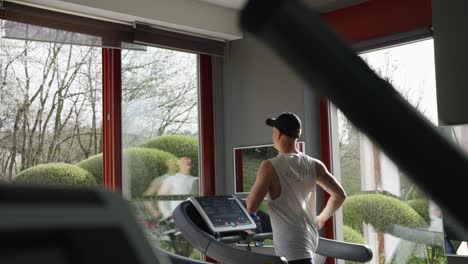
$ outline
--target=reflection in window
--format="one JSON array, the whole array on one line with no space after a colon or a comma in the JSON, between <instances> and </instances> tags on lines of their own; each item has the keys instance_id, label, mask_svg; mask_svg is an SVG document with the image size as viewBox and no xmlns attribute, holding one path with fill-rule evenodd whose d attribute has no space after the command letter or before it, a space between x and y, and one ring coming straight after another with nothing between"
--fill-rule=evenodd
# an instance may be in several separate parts
<instances>
[{"instance_id":1,"label":"reflection in window","mask_svg":"<svg viewBox=\"0 0 468 264\"><path fill-rule=\"evenodd\" d=\"M26 25L1 20L0 28L0 182L10 182L28 184L91 186L102 183L102 164L97 164L92 168L82 162L102 151L101 133L102 99L102 72L101 49L89 46L47 42L51 35L58 36L56 30L34 27L35 36L49 37L39 41L25 40L33 36L21 35ZM68 36L68 43L75 43L75 33L60 31L61 36ZM64 37L53 41L65 41ZM87 35L79 34L82 39Z\"/></svg>"},{"instance_id":2,"label":"reflection in window","mask_svg":"<svg viewBox=\"0 0 468 264\"><path fill-rule=\"evenodd\" d=\"M198 165L198 92L197 59L196 55L187 53L145 46L142 50L122 50L122 109L123 147L123 191L125 196L132 201L136 208L139 220L144 226L150 240L168 251L187 257L200 258L200 254L177 231L172 218L172 213L176 206L188 197L199 194Z\"/></svg>"},{"instance_id":3,"label":"reflection in window","mask_svg":"<svg viewBox=\"0 0 468 264\"><path fill-rule=\"evenodd\" d=\"M348 197L343 206L343 229L338 231L345 241L368 244L374 253L373 263L446 263L443 245L443 230L441 209L426 197L408 177L368 138L354 127L339 110L337 120L339 157L336 171L340 171L342 183L347 193ZM433 50L433 40L428 40L366 53L361 56L377 74L389 82L419 111L437 125L437 115ZM404 129L398 127L388 129Z\"/></svg>"}]
</instances>

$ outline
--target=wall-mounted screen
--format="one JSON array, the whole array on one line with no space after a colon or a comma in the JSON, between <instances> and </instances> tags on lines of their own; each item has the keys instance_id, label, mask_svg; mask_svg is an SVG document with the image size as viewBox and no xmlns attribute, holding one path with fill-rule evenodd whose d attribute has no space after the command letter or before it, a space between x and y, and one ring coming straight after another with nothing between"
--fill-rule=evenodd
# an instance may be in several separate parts
<instances>
[{"instance_id":1,"label":"wall-mounted screen","mask_svg":"<svg viewBox=\"0 0 468 264\"><path fill-rule=\"evenodd\" d=\"M278 152L271 143L270 145L262 145L254 146L238 147L234 148L234 164L235 186L235 193L249 193L255 181L257 171L262 161L265 160L276 157L278 154ZM305 142L300 140L297 144L297 149L301 152L305 152Z\"/></svg>"}]
</instances>

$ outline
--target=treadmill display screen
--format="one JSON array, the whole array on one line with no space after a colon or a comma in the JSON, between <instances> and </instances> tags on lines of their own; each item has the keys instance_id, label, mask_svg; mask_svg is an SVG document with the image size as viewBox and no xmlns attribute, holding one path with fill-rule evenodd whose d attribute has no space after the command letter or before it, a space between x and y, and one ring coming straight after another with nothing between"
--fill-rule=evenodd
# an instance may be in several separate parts
<instances>
[{"instance_id":1,"label":"treadmill display screen","mask_svg":"<svg viewBox=\"0 0 468 264\"><path fill-rule=\"evenodd\" d=\"M201 207L205 216L205 220L209 220L210 224L215 231L229 231L251 229L255 228L256 226L252 219L241 204L240 201L233 196L213 196L209 197L197 197L193 198L199 206L195 207Z\"/></svg>"}]
</instances>

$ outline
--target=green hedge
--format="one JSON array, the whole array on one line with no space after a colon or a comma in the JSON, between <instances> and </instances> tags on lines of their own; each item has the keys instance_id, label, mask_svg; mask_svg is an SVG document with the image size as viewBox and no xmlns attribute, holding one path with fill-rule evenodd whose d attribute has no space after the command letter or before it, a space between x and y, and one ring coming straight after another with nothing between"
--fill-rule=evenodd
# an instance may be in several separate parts
<instances>
[{"instance_id":1,"label":"green hedge","mask_svg":"<svg viewBox=\"0 0 468 264\"><path fill-rule=\"evenodd\" d=\"M96 185L96 182L93 176L87 171L77 166L71 164L61 163L48 163L35 166L27 169L21 172L15 177L14 182L22 184L30 184L53 185L92 186Z\"/></svg>"},{"instance_id":2,"label":"green hedge","mask_svg":"<svg viewBox=\"0 0 468 264\"><path fill-rule=\"evenodd\" d=\"M371 224L378 232L392 233L394 225L399 225L411 228L426 228L428 225L422 217L411 207L398 199L380 194L362 194L358 195L349 196L346 200L343 206L344 216L344 224L363 234L363 223Z\"/></svg>"},{"instance_id":3,"label":"green hedge","mask_svg":"<svg viewBox=\"0 0 468 264\"><path fill-rule=\"evenodd\" d=\"M102 153L90 157L87 159L79 162L75 164L77 166L86 170L93 175L98 185L102 185L103 181L103 155Z\"/></svg>"},{"instance_id":4,"label":"green hedge","mask_svg":"<svg viewBox=\"0 0 468 264\"><path fill-rule=\"evenodd\" d=\"M179 158L184 157L190 157L192 161L191 176L198 176L198 141L195 137L178 135L167 135L165 136L161 136L148 140L141 146L147 148L159 149L173 154Z\"/></svg>"},{"instance_id":5,"label":"green hedge","mask_svg":"<svg viewBox=\"0 0 468 264\"><path fill-rule=\"evenodd\" d=\"M364 244L364 237L357 231L346 225L343 225L343 227L344 241L347 242L353 243Z\"/></svg>"},{"instance_id":6,"label":"green hedge","mask_svg":"<svg viewBox=\"0 0 468 264\"><path fill-rule=\"evenodd\" d=\"M431 221L429 213L429 201L426 199L416 199L414 200L406 201L405 203L414 209L426 222L426 223L430 224Z\"/></svg>"},{"instance_id":7,"label":"green hedge","mask_svg":"<svg viewBox=\"0 0 468 264\"><path fill-rule=\"evenodd\" d=\"M131 177L131 190L132 198L141 198L153 179L167 173L167 161L171 159L177 159L174 155L164 151L156 149L144 148L131 148L123 150L123 174L128 173ZM96 179L102 185L102 154L99 154L78 163L77 166L81 167L89 171Z\"/></svg>"}]
</instances>

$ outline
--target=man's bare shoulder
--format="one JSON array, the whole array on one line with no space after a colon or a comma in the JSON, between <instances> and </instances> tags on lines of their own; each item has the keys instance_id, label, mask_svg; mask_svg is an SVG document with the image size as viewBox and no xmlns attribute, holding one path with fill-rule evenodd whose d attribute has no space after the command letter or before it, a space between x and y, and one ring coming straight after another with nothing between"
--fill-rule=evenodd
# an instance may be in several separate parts
<instances>
[{"instance_id":1,"label":"man's bare shoulder","mask_svg":"<svg viewBox=\"0 0 468 264\"><path fill-rule=\"evenodd\" d=\"M317 159L313 159L314 161L314 165L316 170L316 174L319 179L323 174L326 174L328 170L327 169L323 162Z\"/></svg>"},{"instance_id":2,"label":"man's bare shoulder","mask_svg":"<svg viewBox=\"0 0 468 264\"><path fill-rule=\"evenodd\" d=\"M262 161L259 167L259 172L266 173L266 174L270 174L271 172L275 172L275 169L272 162L269 160L266 160Z\"/></svg>"},{"instance_id":3,"label":"man's bare shoulder","mask_svg":"<svg viewBox=\"0 0 468 264\"><path fill-rule=\"evenodd\" d=\"M262 178L262 181L265 182L271 183L272 182L278 177L277 174L276 170L271 160L266 160L262 161L259 167L257 174L257 178Z\"/></svg>"}]
</instances>

